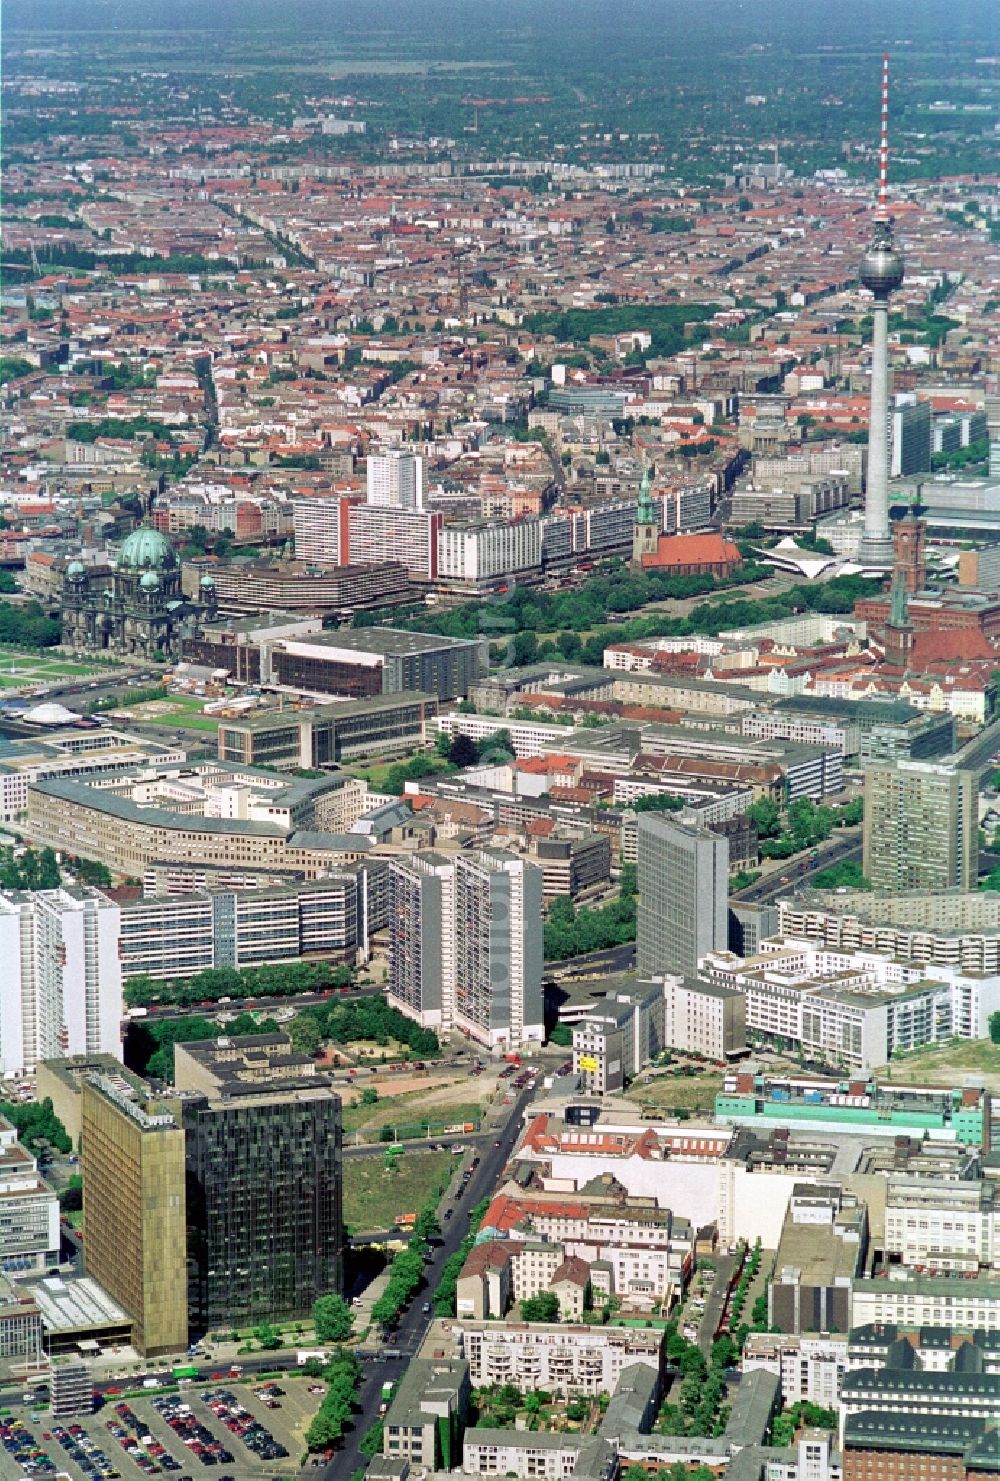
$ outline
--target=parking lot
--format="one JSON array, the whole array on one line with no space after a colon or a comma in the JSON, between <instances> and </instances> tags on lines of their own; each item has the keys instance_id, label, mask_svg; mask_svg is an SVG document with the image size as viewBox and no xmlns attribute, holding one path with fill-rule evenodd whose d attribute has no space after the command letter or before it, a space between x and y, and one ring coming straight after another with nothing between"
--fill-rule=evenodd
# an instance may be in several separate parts
<instances>
[{"instance_id":1,"label":"parking lot","mask_svg":"<svg viewBox=\"0 0 1000 1481\"><path fill-rule=\"evenodd\" d=\"M304 1447L304 1432L320 1401L305 1378L283 1374L276 1380L245 1382L224 1381L135 1397L110 1396L97 1413L59 1423L46 1414L35 1420L30 1412L0 1420L0 1479L68 1474L75 1481L97 1481L118 1477L126 1481L162 1475L173 1481L269 1481L296 1475Z\"/></svg>"}]
</instances>

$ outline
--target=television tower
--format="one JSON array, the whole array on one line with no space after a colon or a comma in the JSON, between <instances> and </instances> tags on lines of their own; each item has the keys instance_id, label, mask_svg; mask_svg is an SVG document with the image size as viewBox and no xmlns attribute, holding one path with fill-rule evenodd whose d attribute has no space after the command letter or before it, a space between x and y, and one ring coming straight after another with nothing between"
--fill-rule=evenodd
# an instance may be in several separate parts
<instances>
[{"instance_id":1,"label":"television tower","mask_svg":"<svg viewBox=\"0 0 1000 1481\"><path fill-rule=\"evenodd\" d=\"M888 371L887 336L888 302L891 293L900 286L904 275L904 258L894 241L892 218L889 212L887 196L889 55L884 53L882 62L881 126L878 203L875 215L873 238L861 262L860 275L861 284L874 295L870 413L864 532L859 546L858 560L861 565L888 569L893 563L893 548L888 519Z\"/></svg>"}]
</instances>

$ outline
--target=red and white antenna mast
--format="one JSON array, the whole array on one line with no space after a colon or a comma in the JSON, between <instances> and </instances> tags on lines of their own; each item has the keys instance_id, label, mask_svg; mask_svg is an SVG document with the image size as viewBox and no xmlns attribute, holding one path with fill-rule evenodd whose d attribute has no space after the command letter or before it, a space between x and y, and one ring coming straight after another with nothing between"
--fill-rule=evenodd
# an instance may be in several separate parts
<instances>
[{"instance_id":1,"label":"red and white antenna mast","mask_svg":"<svg viewBox=\"0 0 1000 1481\"><path fill-rule=\"evenodd\" d=\"M879 181L878 204L876 216L878 220L885 221L889 219L887 188L888 154L888 105L889 83L889 55L885 52L882 59L881 122L879 164Z\"/></svg>"}]
</instances>

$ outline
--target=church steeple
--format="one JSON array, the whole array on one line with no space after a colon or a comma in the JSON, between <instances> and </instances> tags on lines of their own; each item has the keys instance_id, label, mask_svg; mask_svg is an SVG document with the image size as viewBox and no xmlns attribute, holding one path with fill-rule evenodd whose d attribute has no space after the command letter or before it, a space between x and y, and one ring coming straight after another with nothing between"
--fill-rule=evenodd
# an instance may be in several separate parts
<instances>
[{"instance_id":1,"label":"church steeple","mask_svg":"<svg viewBox=\"0 0 1000 1481\"><path fill-rule=\"evenodd\" d=\"M647 464L644 468L635 516L635 525L633 537L633 564L641 564L643 554L656 554L662 524L661 510L651 494L652 468Z\"/></svg>"}]
</instances>

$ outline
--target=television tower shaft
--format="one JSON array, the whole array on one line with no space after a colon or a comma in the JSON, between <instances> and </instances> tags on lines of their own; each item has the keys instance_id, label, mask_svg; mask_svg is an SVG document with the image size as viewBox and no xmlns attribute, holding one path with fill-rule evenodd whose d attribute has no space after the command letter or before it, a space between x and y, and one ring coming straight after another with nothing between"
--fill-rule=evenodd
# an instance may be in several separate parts
<instances>
[{"instance_id":1,"label":"television tower shaft","mask_svg":"<svg viewBox=\"0 0 1000 1481\"><path fill-rule=\"evenodd\" d=\"M904 259L894 242L892 219L888 207L887 179L888 167L888 55L883 55L878 205L876 209L873 239L862 260L860 272L860 281L874 296L869 436L864 530L857 558L862 565L882 569L892 566L893 550L888 517L889 429L888 385L888 303L891 293L901 285L904 273Z\"/></svg>"}]
</instances>

